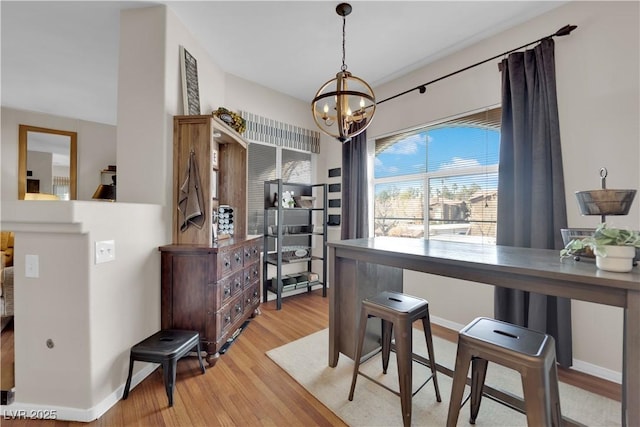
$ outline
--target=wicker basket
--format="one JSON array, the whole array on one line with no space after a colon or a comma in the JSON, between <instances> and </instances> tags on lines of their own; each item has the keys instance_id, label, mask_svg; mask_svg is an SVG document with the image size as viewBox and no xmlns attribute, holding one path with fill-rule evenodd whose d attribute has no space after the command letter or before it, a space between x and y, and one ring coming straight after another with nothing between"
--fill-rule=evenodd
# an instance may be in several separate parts
<instances>
[{"instance_id":1,"label":"wicker basket","mask_svg":"<svg viewBox=\"0 0 640 427\"><path fill-rule=\"evenodd\" d=\"M311 196L294 196L294 200L295 204L296 207L305 208L312 208L315 200L315 197Z\"/></svg>"}]
</instances>

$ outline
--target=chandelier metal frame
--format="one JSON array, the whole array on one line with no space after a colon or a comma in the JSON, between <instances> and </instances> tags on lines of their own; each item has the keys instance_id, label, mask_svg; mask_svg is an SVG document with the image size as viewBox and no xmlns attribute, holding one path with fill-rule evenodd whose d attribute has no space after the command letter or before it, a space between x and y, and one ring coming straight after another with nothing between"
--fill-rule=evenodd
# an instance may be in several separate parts
<instances>
[{"instance_id":1,"label":"chandelier metal frame","mask_svg":"<svg viewBox=\"0 0 640 427\"><path fill-rule=\"evenodd\" d=\"M312 102L312 111L315 122L322 132L343 142L347 142L353 137L363 132L370 124L374 116L376 108L376 102L373 90L365 80L351 74L347 69L346 60L346 16L351 13L352 7L347 3L341 3L336 8L336 13L343 18L342 41L342 66L336 77L323 84L316 94Z\"/></svg>"}]
</instances>

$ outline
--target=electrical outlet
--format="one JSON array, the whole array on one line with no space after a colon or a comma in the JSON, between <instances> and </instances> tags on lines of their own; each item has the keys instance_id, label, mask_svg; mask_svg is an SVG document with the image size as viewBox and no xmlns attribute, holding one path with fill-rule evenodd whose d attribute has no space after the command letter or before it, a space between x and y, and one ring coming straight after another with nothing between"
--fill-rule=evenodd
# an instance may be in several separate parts
<instances>
[{"instance_id":1,"label":"electrical outlet","mask_svg":"<svg viewBox=\"0 0 640 427\"><path fill-rule=\"evenodd\" d=\"M25 257L25 277L30 278L39 278L39 256L35 255L27 254Z\"/></svg>"},{"instance_id":2,"label":"electrical outlet","mask_svg":"<svg viewBox=\"0 0 640 427\"><path fill-rule=\"evenodd\" d=\"M96 264L108 262L115 260L115 240L108 240L106 241L95 241L95 262Z\"/></svg>"}]
</instances>

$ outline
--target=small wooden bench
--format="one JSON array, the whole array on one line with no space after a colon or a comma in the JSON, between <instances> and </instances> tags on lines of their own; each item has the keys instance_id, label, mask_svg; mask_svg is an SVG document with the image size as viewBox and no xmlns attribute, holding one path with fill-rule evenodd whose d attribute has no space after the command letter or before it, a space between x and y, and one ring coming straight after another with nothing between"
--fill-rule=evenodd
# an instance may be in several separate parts
<instances>
[{"instance_id":1,"label":"small wooden bench","mask_svg":"<svg viewBox=\"0 0 640 427\"><path fill-rule=\"evenodd\" d=\"M191 351L195 349L197 353L201 370L203 374L206 372L202 361L199 332L195 331L173 330L162 330L140 342L131 348L128 377L124 388L123 399L127 399L131 383L134 361L140 361L156 363L160 363L162 366L165 387L170 407L173 406L173 392L176 376L176 369L177 361Z\"/></svg>"}]
</instances>

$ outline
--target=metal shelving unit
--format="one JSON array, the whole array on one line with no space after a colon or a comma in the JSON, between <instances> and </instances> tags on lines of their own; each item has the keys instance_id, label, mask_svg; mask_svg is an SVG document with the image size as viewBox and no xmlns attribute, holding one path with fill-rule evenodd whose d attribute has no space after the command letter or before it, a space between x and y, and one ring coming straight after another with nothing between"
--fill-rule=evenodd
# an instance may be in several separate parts
<instances>
[{"instance_id":1,"label":"metal shelving unit","mask_svg":"<svg viewBox=\"0 0 640 427\"><path fill-rule=\"evenodd\" d=\"M264 197L263 292L263 302L267 301L269 292L276 294L277 310L281 309L282 301L282 294L288 291L306 288L309 292L315 287L322 287L324 297L326 297L327 257L327 184L308 184L288 183L279 179L264 182ZM288 207L283 206L283 196L287 192L292 192L296 198L296 206ZM283 265L302 264L306 269L283 275ZM314 267L319 267L319 271L314 271ZM299 197L306 199L300 202Z\"/></svg>"}]
</instances>

